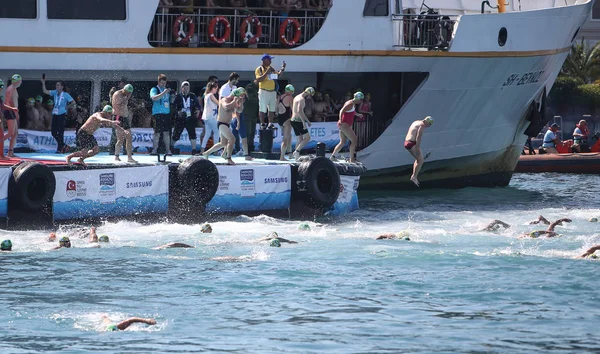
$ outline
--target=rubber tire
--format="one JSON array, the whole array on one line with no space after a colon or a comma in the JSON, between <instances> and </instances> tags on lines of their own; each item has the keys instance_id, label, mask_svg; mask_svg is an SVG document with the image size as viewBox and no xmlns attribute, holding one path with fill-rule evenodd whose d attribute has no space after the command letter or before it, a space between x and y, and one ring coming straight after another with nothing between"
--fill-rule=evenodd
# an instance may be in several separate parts
<instances>
[{"instance_id":1,"label":"rubber tire","mask_svg":"<svg viewBox=\"0 0 600 354\"><path fill-rule=\"evenodd\" d=\"M48 166L35 162L26 162L16 167L13 171L13 178L14 182L13 187L9 192L11 198L22 210L31 212L40 211L47 203L52 202L56 187L56 179L53 172Z\"/></svg>"},{"instance_id":2,"label":"rubber tire","mask_svg":"<svg viewBox=\"0 0 600 354\"><path fill-rule=\"evenodd\" d=\"M340 176L337 167L330 159L323 157L318 157L314 159L303 163L298 166L298 181L303 181L305 186L307 195L305 203L311 207L322 208L329 208L337 201L340 191Z\"/></svg>"},{"instance_id":3,"label":"rubber tire","mask_svg":"<svg viewBox=\"0 0 600 354\"><path fill-rule=\"evenodd\" d=\"M189 202L199 203L201 205L206 205L215 195L219 186L219 173L215 164L208 160L199 156L195 156L186 160L178 166L177 173L179 182L180 192L183 199Z\"/></svg>"}]
</instances>

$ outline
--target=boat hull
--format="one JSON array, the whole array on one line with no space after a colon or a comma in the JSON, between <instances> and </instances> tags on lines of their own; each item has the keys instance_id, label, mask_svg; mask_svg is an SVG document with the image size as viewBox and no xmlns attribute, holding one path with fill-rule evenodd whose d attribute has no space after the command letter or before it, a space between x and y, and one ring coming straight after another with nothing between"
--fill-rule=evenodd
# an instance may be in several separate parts
<instances>
[{"instance_id":1,"label":"boat hull","mask_svg":"<svg viewBox=\"0 0 600 354\"><path fill-rule=\"evenodd\" d=\"M559 173L597 174L600 174L600 153L581 153L577 154L555 154L533 155L522 155L519 159L515 172L532 173L554 172Z\"/></svg>"}]
</instances>

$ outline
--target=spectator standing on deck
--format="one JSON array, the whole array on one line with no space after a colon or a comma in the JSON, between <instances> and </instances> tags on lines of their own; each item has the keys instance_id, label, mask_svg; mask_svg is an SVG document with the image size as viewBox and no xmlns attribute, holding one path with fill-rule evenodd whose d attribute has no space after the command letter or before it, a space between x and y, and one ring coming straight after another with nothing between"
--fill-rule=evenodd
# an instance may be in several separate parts
<instances>
[{"instance_id":1,"label":"spectator standing on deck","mask_svg":"<svg viewBox=\"0 0 600 354\"><path fill-rule=\"evenodd\" d=\"M207 85L206 91L204 95L204 106L202 118L205 126L201 144L201 153L204 153L206 146L211 135L213 136L213 143L216 144L220 141L220 137L217 120L219 107L219 101L216 97L218 89L218 83L214 82L209 82Z\"/></svg>"},{"instance_id":2,"label":"spectator standing on deck","mask_svg":"<svg viewBox=\"0 0 600 354\"><path fill-rule=\"evenodd\" d=\"M243 118L245 126L247 131L248 141L248 153L254 152L254 142L256 135L256 128L258 121L259 104L258 95L258 90L256 84L251 83L246 86L246 93L247 91L246 99L244 103Z\"/></svg>"},{"instance_id":3,"label":"spectator standing on deck","mask_svg":"<svg viewBox=\"0 0 600 354\"><path fill-rule=\"evenodd\" d=\"M51 115L43 106L43 96L39 95L35 97L35 107L44 123L44 128L43 130L47 131L51 129Z\"/></svg>"},{"instance_id":4,"label":"spectator standing on deck","mask_svg":"<svg viewBox=\"0 0 600 354\"><path fill-rule=\"evenodd\" d=\"M162 134L164 143L166 150L166 155L172 155L170 148L170 135L171 131L170 110L171 96L172 90L167 88L166 89L167 77L163 74L158 75L158 85L152 88L150 92L150 97L153 102L152 110L154 127L153 142L153 149L150 155L157 155L160 136Z\"/></svg>"},{"instance_id":5,"label":"spectator standing on deck","mask_svg":"<svg viewBox=\"0 0 600 354\"><path fill-rule=\"evenodd\" d=\"M265 53L262 58L262 62L261 66L257 67L255 71L255 77L259 87L259 115L261 123L261 129L267 128L267 122L269 129L276 129L273 124L274 116L277 108L276 93L276 81L285 70L286 64L284 60L281 70L277 71L271 66L271 64L273 57ZM265 122L265 116L269 119Z\"/></svg>"},{"instance_id":6,"label":"spectator standing on deck","mask_svg":"<svg viewBox=\"0 0 600 354\"><path fill-rule=\"evenodd\" d=\"M123 89L114 92L111 101L113 105L115 120L120 122L120 129L114 129L116 132L117 140L114 151L115 157L115 161L120 161L119 157L124 140L125 140L126 149L129 163L137 163L132 157L132 149L131 120L129 116L128 104L134 89L131 84L126 84Z\"/></svg>"},{"instance_id":7,"label":"spectator standing on deck","mask_svg":"<svg viewBox=\"0 0 600 354\"><path fill-rule=\"evenodd\" d=\"M51 133L57 143L57 149L56 153L64 153L67 147L64 143L64 133L66 122L67 105L71 105L75 103L74 99L72 98L70 94L64 91L64 83L61 81L56 81L55 90L47 90L46 85L45 78L41 78L43 93L52 97L54 103L54 107L52 110Z\"/></svg>"},{"instance_id":8,"label":"spectator standing on deck","mask_svg":"<svg viewBox=\"0 0 600 354\"><path fill-rule=\"evenodd\" d=\"M190 92L190 85L188 81L184 81L181 85L181 92L176 95L174 103L176 114L175 127L173 133L173 140L174 144L179 140L184 128L187 130L192 150L192 156L197 153L196 149L197 143L196 127L200 112L197 98L195 94Z\"/></svg>"}]
</instances>

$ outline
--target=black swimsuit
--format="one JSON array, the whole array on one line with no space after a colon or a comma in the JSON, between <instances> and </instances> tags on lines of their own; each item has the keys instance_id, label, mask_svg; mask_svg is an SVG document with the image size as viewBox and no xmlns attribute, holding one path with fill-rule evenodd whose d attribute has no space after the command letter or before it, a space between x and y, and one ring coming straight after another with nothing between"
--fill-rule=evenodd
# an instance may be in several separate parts
<instances>
[{"instance_id":1,"label":"black swimsuit","mask_svg":"<svg viewBox=\"0 0 600 354\"><path fill-rule=\"evenodd\" d=\"M286 112L277 116L279 126L283 126L284 123L291 118L292 109L289 107L285 106L282 99L280 99L279 103L280 103L286 108Z\"/></svg>"}]
</instances>

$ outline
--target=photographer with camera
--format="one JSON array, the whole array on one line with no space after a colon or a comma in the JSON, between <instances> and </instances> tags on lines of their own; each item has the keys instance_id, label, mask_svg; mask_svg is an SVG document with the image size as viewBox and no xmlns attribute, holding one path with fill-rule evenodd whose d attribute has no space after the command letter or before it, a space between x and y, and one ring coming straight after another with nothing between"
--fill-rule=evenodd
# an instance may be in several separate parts
<instances>
[{"instance_id":1,"label":"photographer with camera","mask_svg":"<svg viewBox=\"0 0 600 354\"><path fill-rule=\"evenodd\" d=\"M163 141L166 151L166 155L172 155L170 148L171 120L170 117L171 109L170 111L171 97L174 90L166 87L167 81L167 76L161 73L158 77L158 85L150 90L150 97L153 102L152 110L154 134L153 135L153 149L150 155L158 155L158 148L161 132L163 137Z\"/></svg>"}]
</instances>

